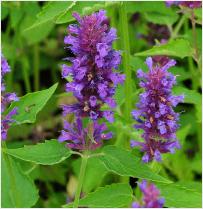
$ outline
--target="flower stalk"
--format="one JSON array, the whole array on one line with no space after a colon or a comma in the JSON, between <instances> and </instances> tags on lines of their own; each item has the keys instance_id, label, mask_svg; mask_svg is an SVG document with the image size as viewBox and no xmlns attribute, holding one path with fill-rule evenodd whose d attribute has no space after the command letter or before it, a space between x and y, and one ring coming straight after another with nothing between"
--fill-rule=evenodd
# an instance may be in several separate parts
<instances>
[{"instance_id":1,"label":"flower stalk","mask_svg":"<svg viewBox=\"0 0 203 209\"><path fill-rule=\"evenodd\" d=\"M121 37L123 41L123 66L126 77L125 86L124 85L125 91L124 89L125 95L125 118L127 122L130 122L131 118L131 111L132 105L131 101L132 95L132 86L131 71L129 63L130 63L130 52L129 37L128 24L126 8L126 4L125 2L121 2L120 9L120 17L121 33Z\"/></svg>"},{"instance_id":2,"label":"flower stalk","mask_svg":"<svg viewBox=\"0 0 203 209\"><path fill-rule=\"evenodd\" d=\"M73 204L73 208L78 208L79 204L79 201L81 193L84 180L86 168L88 159L88 156L86 152L81 159L82 159L81 165L80 169L79 178L78 184L75 196L75 199Z\"/></svg>"}]
</instances>

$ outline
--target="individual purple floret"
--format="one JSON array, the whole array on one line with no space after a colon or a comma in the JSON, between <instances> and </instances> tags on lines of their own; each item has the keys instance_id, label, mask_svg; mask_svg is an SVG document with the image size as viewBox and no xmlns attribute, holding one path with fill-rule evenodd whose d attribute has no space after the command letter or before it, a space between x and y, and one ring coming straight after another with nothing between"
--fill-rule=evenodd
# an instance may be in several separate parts
<instances>
[{"instance_id":1,"label":"individual purple floret","mask_svg":"<svg viewBox=\"0 0 203 209\"><path fill-rule=\"evenodd\" d=\"M142 159L144 162L148 162L154 159L157 161L161 161L161 153L167 153L169 152L174 153L175 148L180 148L179 142L176 137L176 131L178 127L179 114L174 112L173 107L176 107L178 103L183 102L184 98L184 95L176 96L172 95L172 88L175 83L176 85L176 77L167 71L168 69L176 64L176 60L170 60L163 66L158 65L154 63L151 57L146 59L146 63L149 69L149 72L145 73L140 69L137 72L137 77L141 79L139 86L146 91L140 94L140 100L137 105L137 109L132 112L134 119L139 123L135 125L135 129L141 129L144 131L142 135L144 142L140 142L131 140L131 147L137 146L141 146L141 151L145 153Z\"/></svg>"},{"instance_id":2,"label":"individual purple floret","mask_svg":"<svg viewBox=\"0 0 203 209\"><path fill-rule=\"evenodd\" d=\"M172 5L177 5L190 8L192 9L195 8L201 8L202 6L202 2L200 1L166 1L166 4L168 7Z\"/></svg>"},{"instance_id":3,"label":"individual purple floret","mask_svg":"<svg viewBox=\"0 0 203 209\"><path fill-rule=\"evenodd\" d=\"M2 140L5 140L7 137L7 132L9 128L11 123L15 121L12 118L13 115L17 114L17 108L15 108L12 110L6 115L4 115L4 112L8 104L9 104L13 101L17 101L18 99L15 93L5 93L5 86L3 78L6 73L10 72L10 66L9 66L7 61L3 56L1 53L1 134Z\"/></svg>"},{"instance_id":4,"label":"individual purple floret","mask_svg":"<svg viewBox=\"0 0 203 209\"><path fill-rule=\"evenodd\" d=\"M107 128L105 124L98 124L97 120L92 122L87 128L83 128L82 122L81 118L76 118L76 122L72 124L70 124L66 121L64 121L64 130L61 131L61 135L59 136L59 140L60 142L67 141L67 146L72 149L81 150L91 150L96 149L96 148L101 146L103 140L107 140L113 137L111 132L106 133L102 133L107 130Z\"/></svg>"},{"instance_id":5,"label":"individual purple floret","mask_svg":"<svg viewBox=\"0 0 203 209\"><path fill-rule=\"evenodd\" d=\"M111 108L115 108L116 103L112 96L115 94L115 87L120 83L121 85L126 77L118 72L113 72L113 69L117 69L121 59L120 52L112 49L112 44L117 38L115 29L108 26L105 11L101 10L100 11L91 15L82 18L78 13L72 13L80 25L73 24L68 27L68 35L64 38L64 43L69 45L69 47L75 56L74 58L67 58L72 62L72 66L62 65L62 77L72 76L72 81L66 84L66 92L72 92L78 101L76 104L62 106L64 114L73 113L80 117L90 117L93 121L104 116L108 121L113 122L113 111L101 111L101 106L105 103Z\"/></svg>"},{"instance_id":6,"label":"individual purple floret","mask_svg":"<svg viewBox=\"0 0 203 209\"><path fill-rule=\"evenodd\" d=\"M143 180L139 185L139 187L141 191L143 194L142 200L139 202L133 202L132 204L132 208L163 208L164 202L164 198L161 198L160 196L160 192L154 184L151 184L149 183L145 180Z\"/></svg>"}]
</instances>

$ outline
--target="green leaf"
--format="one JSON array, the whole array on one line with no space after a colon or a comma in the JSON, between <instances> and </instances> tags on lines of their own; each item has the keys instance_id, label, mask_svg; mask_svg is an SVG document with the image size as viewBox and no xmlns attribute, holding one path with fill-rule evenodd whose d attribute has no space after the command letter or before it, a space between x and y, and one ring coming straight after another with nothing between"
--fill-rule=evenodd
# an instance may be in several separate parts
<instances>
[{"instance_id":1,"label":"green leaf","mask_svg":"<svg viewBox=\"0 0 203 209\"><path fill-rule=\"evenodd\" d=\"M127 184L124 184L120 183L118 184L106 185L108 186L98 188L96 191L89 194L85 197L83 198L79 201L79 205L80 207L99 208L111 208L128 207L128 206L132 201L133 196L131 187ZM72 207L72 204L71 204L63 206L64 207Z\"/></svg>"},{"instance_id":2,"label":"green leaf","mask_svg":"<svg viewBox=\"0 0 203 209\"><path fill-rule=\"evenodd\" d=\"M185 208L201 208L202 202L202 196L200 190L199 192L199 187L196 188L190 184L190 185L182 183L174 183L170 184L157 184L156 186L160 189L161 193L161 197L162 195L165 199L165 205L163 205L167 207L178 208L178 207Z\"/></svg>"},{"instance_id":3,"label":"green leaf","mask_svg":"<svg viewBox=\"0 0 203 209\"><path fill-rule=\"evenodd\" d=\"M1 2L1 20L3 20L7 17L9 13L9 10L6 4L5 6L5 3Z\"/></svg>"},{"instance_id":4,"label":"green leaf","mask_svg":"<svg viewBox=\"0 0 203 209\"><path fill-rule=\"evenodd\" d=\"M142 69L145 73L146 72L148 71L148 68L146 64L145 63L145 59L142 58L144 57L140 57L130 56L130 64L132 68L132 70L137 71L138 69ZM134 73L133 77L136 78L136 73Z\"/></svg>"},{"instance_id":5,"label":"green leaf","mask_svg":"<svg viewBox=\"0 0 203 209\"><path fill-rule=\"evenodd\" d=\"M202 193L202 183L201 182L193 181L180 181L179 180L178 185L185 187L187 187L187 189L190 189L196 191L194 192Z\"/></svg>"},{"instance_id":6,"label":"green leaf","mask_svg":"<svg viewBox=\"0 0 203 209\"><path fill-rule=\"evenodd\" d=\"M130 152L126 150L119 148L115 146L110 145L103 148L102 152L103 156L99 158L105 165L108 170L122 176L129 176L143 179L147 179L153 181L163 182L166 183L170 183L171 181L166 179L159 175L155 173L146 165L142 162L141 163L140 159L135 156Z\"/></svg>"},{"instance_id":7,"label":"green leaf","mask_svg":"<svg viewBox=\"0 0 203 209\"><path fill-rule=\"evenodd\" d=\"M196 21L197 23L202 24L202 8L198 8L194 9L194 12L197 20Z\"/></svg>"},{"instance_id":8,"label":"green leaf","mask_svg":"<svg viewBox=\"0 0 203 209\"><path fill-rule=\"evenodd\" d=\"M173 68L172 66L169 70L169 72L170 72L175 75L177 75L176 80L177 80L177 84L178 83L187 79L190 79L190 73L189 75L188 71L186 71L185 67L175 66Z\"/></svg>"},{"instance_id":9,"label":"green leaf","mask_svg":"<svg viewBox=\"0 0 203 209\"><path fill-rule=\"evenodd\" d=\"M18 114L17 114L12 117L15 121L12 125L17 125L25 123L34 123L36 119L37 114L39 113L46 104L56 90L58 84L54 84L53 86L48 89L32 93L29 93L19 99L19 101L13 102L6 112L7 113L15 107L19 108L18 109Z\"/></svg>"},{"instance_id":10,"label":"green leaf","mask_svg":"<svg viewBox=\"0 0 203 209\"><path fill-rule=\"evenodd\" d=\"M12 5L12 7L10 9L10 14L11 26L12 28L16 28L21 20L24 14L22 11L21 6L19 5Z\"/></svg>"},{"instance_id":11,"label":"green leaf","mask_svg":"<svg viewBox=\"0 0 203 209\"><path fill-rule=\"evenodd\" d=\"M179 140L182 146L185 142L186 136L188 135L191 128L191 125L189 124L185 126L180 128L177 132L177 137Z\"/></svg>"},{"instance_id":12,"label":"green leaf","mask_svg":"<svg viewBox=\"0 0 203 209\"><path fill-rule=\"evenodd\" d=\"M190 162L190 166L192 170L199 174L203 173L202 172L202 158L201 153L197 153L191 163L191 160Z\"/></svg>"},{"instance_id":13,"label":"green leaf","mask_svg":"<svg viewBox=\"0 0 203 209\"><path fill-rule=\"evenodd\" d=\"M165 44L157 46L155 46L151 49L141 52L136 53L134 56L148 56L161 55L165 55L177 57L183 58L185 57L192 56L194 55L194 51L190 44L188 40L182 39L175 39L177 40L172 40Z\"/></svg>"},{"instance_id":14,"label":"green leaf","mask_svg":"<svg viewBox=\"0 0 203 209\"><path fill-rule=\"evenodd\" d=\"M76 1L70 8L58 16L55 22L57 24L67 23L75 20L75 19L72 15L73 12L77 12L81 15L86 15L98 10L104 8L105 6L104 2L93 2L89 1L84 2L80 1Z\"/></svg>"},{"instance_id":15,"label":"green leaf","mask_svg":"<svg viewBox=\"0 0 203 209\"><path fill-rule=\"evenodd\" d=\"M28 44L34 44L39 42L48 36L52 29L53 29L54 25L51 21L46 21L48 22L44 22L39 25L37 26L39 27L31 27L27 29L22 31L22 33L23 37L27 40ZM23 20L22 27L26 27L26 25L30 25L30 22L33 20L31 16L25 16L27 17Z\"/></svg>"},{"instance_id":16,"label":"green leaf","mask_svg":"<svg viewBox=\"0 0 203 209\"><path fill-rule=\"evenodd\" d=\"M150 22L152 22L156 24L162 24L171 25L176 22L179 16L174 12L162 13L159 12L159 11L153 12L146 12L144 15L145 19Z\"/></svg>"},{"instance_id":17,"label":"green leaf","mask_svg":"<svg viewBox=\"0 0 203 209\"><path fill-rule=\"evenodd\" d=\"M24 148L11 149L7 149L3 151L12 156L25 161L33 162L38 164L47 165L51 165L59 163L63 161L68 158L71 154L71 151L63 144L54 139L50 140L47 140L43 143L39 143L35 145L30 145L22 147Z\"/></svg>"},{"instance_id":18,"label":"green leaf","mask_svg":"<svg viewBox=\"0 0 203 209\"><path fill-rule=\"evenodd\" d=\"M41 27L41 25L43 25L48 22L53 22L54 18L55 18L62 13L67 10L67 8L71 7L74 3L70 1L71 2L64 1L63 3L62 1L56 2L52 1L54 2L49 2L43 7L41 12L37 15L37 19L33 25L26 29L27 30L32 30L30 29Z\"/></svg>"},{"instance_id":19,"label":"green leaf","mask_svg":"<svg viewBox=\"0 0 203 209\"><path fill-rule=\"evenodd\" d=\"M149 6L149 2L147 1L129 1L127 5L126 3L126 8L128 13L134 13L138 12L142 13L149 12L157 12L157 11L164 14L165 13L172 13L171 8L166 7L165 2L155 1Z\"/></svg>"},{"instance_id":20,"label":"green leaf","mask_svg":"<svg viewBox=\"0 0 203 209\"><path fill-rule=\"evenodd\" d=\"M173 88L174 95L175 94L177 95L184 94L184 103L194 104L195 106L196 111L195 113L197 120L197 122L201 123L202 119L202 101L201 94L196 91L185 88L180 86L177 86Z\"/></svg>"},{"instance_id":21,"label":"green leaf","mask_svg":"<svg viewBox=\"0 0 203 209\"><path fill-rule=\"evenodd\" d=\"M173 92L175 95L179 95L184 94L185 98L184 96L184 103L194 104L197 105L201 105L201 94L193 90L188 89L180 86L176 86L173 88Z\"/></svg>"},{"instance_id":22,"label":"green leaf","mask_svg":"<svg viewBox=\"0 0 203 209\"><path fill-rule=\"evenodd\" d=\"M1 175L2 188L1 205L4 208L29 208L31 207L37 202L38 198L38 192L34 184L31 180L27 175L23 173L18 164L10 157L5 154L2 154Z\"/></svg>"},{"instance_id":23,"label":"green leaf","mask_svg":"<svg viewBox=\"0 0 203 209\"><path fill-rule=\"evenodd\" d=\"M28 28L35 23L36 19L36 15L39 13L40 9L40 8L37 2L30 2L28 3L26 2L22 4L23 8L23 9L25 12L25 14L19 28L21 35L25 38L28 43L29 44L33 44L39 42L49 35L49 34L53 28L54 25L53 22L49 21L47 21L43 23L38 25L38 27L31 27L30 29L26 29Z\"/></svg>"}]
</instances>

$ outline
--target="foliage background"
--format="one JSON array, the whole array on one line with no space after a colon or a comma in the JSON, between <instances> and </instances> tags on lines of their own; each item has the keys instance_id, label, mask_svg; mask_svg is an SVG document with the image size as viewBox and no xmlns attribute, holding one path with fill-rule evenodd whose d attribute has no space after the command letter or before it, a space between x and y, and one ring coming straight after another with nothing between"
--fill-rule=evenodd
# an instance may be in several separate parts
<instances>
[{"instance_id":1,"label":"foliage background","mask_svg":"<svg viewBox=\"0 0 203 209\"><path fill-rule=\"evenodd\" d=\"M190 13L186 11L184 16L178 7L167 8L164 2L126 2L125 4L128 20L130 54L123 49L124 37L122 31L121 17L119 11L122 6L121 2L104 2L100 1L94 2L23 2L17 1L15 2L1 2L1 41L3 54L7 58L12 70L6 77L7 91L16 92L19 97L31 92L47 89L58 81L58 86L54 95L50 98L45 107L39 113L34 123L10 127L7 143L7 148L17 148L42 142L51 139L57 139L62 128L61 104L74 102L74 96L65 93L64 86L65 82L61 77L60 65L64 62L63 58L70 56L71 52L64 48L63 41L68 24L74 21L71 15L74 10L82 14L88 14L99 9L106 9L110 24L117 29L119 38L114 47L122 50L129 55L129 63L120 65L120 70L130 75L130 87L125 85L118 88L115 96L118 104L115 123L107 125L114 133L114 138L104 145L110 144L130 150L129 139L140 139L140 133L131 128L134 122L126 113L126 103L130 104L131 111L138 99L138 95L141 91L138 86L138 81L135 75L138 68L146 69L144 62L147 56L159 54L169 55L177 60L177 65L170 70L177 75L178 86L173 89L175 93L185 93L185 103L178 106L177 111L181 112L180 123L180 128L177 133L183 148L174 154L166 154L162 164L156 164L152 166L153 171L168 179L182 184L201 194L202 165L201 100L201 48L202 44L201 9L195 9L196 25L196 37L194 37L190 20ZM45 207L60 207L73 199L79 171L80 159L74 155L59 164L51 165L41 165L29 163L19 160L13 167L27 173L38 190L32 200L28 198L24 206ZM97 159L91 159L89 162L82 195L84 196L98 187L120 182L127 182L138 196L136 182L140 179L132 177L120 177L116 174L111 172ZM156 41L161 39L158 33L149 28L150 23L162 25L170 32L170 43L164 48L152 48ZM179 203L176 201L174 207L189 207L190 202L184 201ZM198 48L199 57L194 56L194 39ZM140 158L141 153L136 149L132 152ZM2 183L3 192L7 192L8 186ZM70 115L67 119L72 122L74 116ZM32 187L22 192L28 194ZM17 180L21 182L21 177L16 176ZM4 176L4 169L2 169L2 179ZM174 193L170 190L168 186L168 193ZM145 39L139 34L145 35ZM120 206L130 206L124 204Z\"/></svg>"}]
</instances>

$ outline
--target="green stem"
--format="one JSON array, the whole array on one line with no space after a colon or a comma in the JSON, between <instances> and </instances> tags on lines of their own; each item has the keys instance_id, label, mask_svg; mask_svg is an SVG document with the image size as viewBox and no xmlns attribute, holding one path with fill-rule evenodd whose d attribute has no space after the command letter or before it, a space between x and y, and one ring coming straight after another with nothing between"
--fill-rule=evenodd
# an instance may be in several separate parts
<instances>
[{"instance_id":1,"label":"green stem","mask_svg":"<svg viewBox=\"0 0 203 209\"><path fill-rule=\"evenodd\" d=\"M126 2L121 2L120 9L119 8L120 17L121 37L121 38L123 42L123 66L126 77L125 84L124 89L125 87L124 93L125 91L125 118L127 122L130 122L131 120L131 111L132 105L131 101L132 97L132 81L131 77L130 60L130 48L129 41L128 22L126 8Z\"/></svg>"},{"instance_id":2,"label":"green stem","mask_svg":"<svg viewBox=\"0 0 203 209\"><path fill-rule=\"evenodd\" d=\"M10 15L9 17L6 30L5 35L5 37L9 37L11 30L11 22L10 18L11 20Z\"/></svg>"},{"instance_id":3,"label":"green stem","mask_svg":"<svg viewBox=\"0 0 203 209\"><path fill-rule=\"evenodd\" d=\"M123 124L120 122L118 122L117 129L117 138L115 144L115 145L119 147L123 147L124 146L124 142L125 142L124 138L126 138L125 133L123 129Z\"/></svg>"},{"instance_id":4,"label":"green stem","mask_svg":"<svg viewBox=\"0 0 203 209\"><path fill-rule=\"evenodd\" d=\"M118 16L117 18L118 13L116 12L118 12L117 5L113 5L113 7L107 7L107 12L108 10L109 17L111 17L110 21L111 27L112 27L116 28L118 24ZM120 42L116 41L114 42L113 43L113 48L117 50L119 49L119 43ZM117 32L118 34L118 31Z\"/></svg>"},{"instance_id":5,"label":"green stem","mask_svg":"<svg viewBox=\"0 0 203 209\"><path fill-rule=\"evenodd\" d=\"M29 78L29 71L28 73L29 69L29 65L28 62L25 57L22 57L21 61L22 65L22 69L24 80L26 90L26 94L27 93L31 92L31 86Z\"/></svg>"},{"instance_id":6,"label":"green stem","mask_svg":"<svg viewBox=\"0 0 203 209\"><path fill-rule=\"evenodd\" d=\"M192 57L188 57L188 63L190 72L192 76L192 88L195 90L197 90L199 85L201 86L201 75L197 75L202 72L200 71L195 71L194 64ZM202 128L202 123L200 122L199 124L197 121L197 133L198 145L201 152L202 150L202 131L201 126ZM189 26L188 23L190 22L186 21L184 27L185 32L188 31ZM193 31L194 36L196 32L194 31L195 29L195 22L192 23ZM194 50L199 50L196 47L196 40L194 40L194 46L196 49ZM198 64L198 66L201 69L201 66L200 67L199 64L201 65L201 60L200 61ZM193 20L190 21L196 21L193 18L195 17L192 17ZM194 55L197 56L198 56L198 54ZM200 82L200 83L198 82L199 80ZM195 36L194 39L196 38Z\"/></svg>"},{"instance_id":7,"label":"green stem","mask_svg":"<svg viewBox=\"0 0 203 209\"><path fill-rule=\"evenodd\" d=\"M196 90L198 87L198 81L197 83L198 77L197 79L196 72L194 66L194 65L192 57L188 57L187 59L190 73L191 73L192 77L191 76L192 82L192 89ZM188 31L189 27L188 23L189 23L187 19L186 20L184 24L184 32L186 33Z\"/></svg>"},{"instance_id":8,"label":"green stem","mask_svg":"<svg viewBox=\"0 0 203 209\"><path fill-rule=\"evenodd\" d=\"M195 17L195 15L193 9L191 12L191 21L192 25L193 39L193 44L195 51L195 56L194 54L195 60L197 63L198 64L199 55L198 54L197 38L196 28Z\"/></svg>"},{"instance_id":9,"label":"green stem","mask_svg":"<svg viewBox=\"0 0 203 209\"><path fill-rule=\"evenodd\" d=\"M198 80L199 80L196 75L196 71L195 70L193 61L192 57L188 57L188 63L190 72L192 76L192 89L196 90L198 87L198 82L199 84Z\"/></svg>"},{"instance_id":10,"label":"green stem","mask_svg":"<svg viewBox=\"0 0 203 209\"><path fill-rule=\"evenodd\" d=\"M196 61L198 68L199 71L197 73L200 75L197 75L197 79L199 80L199 85L197 86L201 85L201 79L198 79L202 77L202 65L201 61L202 63L201 58L203 56L200 56L198 47L197 38L196 23L195 19L195 15L194 10L192 10L191 15L192 30L193 34L193 44L195 52L194 56L194 60Z\"/></svg>"},{"instance_id":11,"label":"green stem","mask_svg":"<svg viewBox=\"0 0 203 209\"><path fill-rule=\"evenodd\" d=\"M40 80L39 75L39 48L37 44L36 44L33 49L34 57L34 90L37 91L39 90L39 84Z\"/></svg>"},{"instance_id":12,"label":"green stem","mask_svg":"<svg viewBox=\"0 0 203 209\"><path fill-rule=\"evenodd\" d=\"M8 76L7 79L7 90L8 92L12 92L13 90L13 86L14 88L13 83L13 79L14 75L13 77L15 68L15 62L13 58L10 63L11 69L12 69L8 75L6 76Z\"/></svg>"},{"instance_id":13,"label":"green stem","mask_svg":"<svg viewBox=\"0 0 203 209\"><path fill-rule=\"evenodd\" d=\"M78 208L79 204L80 195L82 190L82 187L85 175L86 168L88 159L88 156L84 154L82 158L81 158L82 160L80 170L79 176L79 180L75 196L75 199L73 204L73 208Z\"/></svg>"},{"instance_id":14,"label":"green stem","mask_svg":"<svg viewBox=\"0 0 203 209\"><path fill-rule=\"evenodd\" d=\"M177 37L178 34L185 21L186 18L185 15L182 15L182 16L179 21L171 35L171 37L172 39Z\"/></svg>"}]
</instances>

